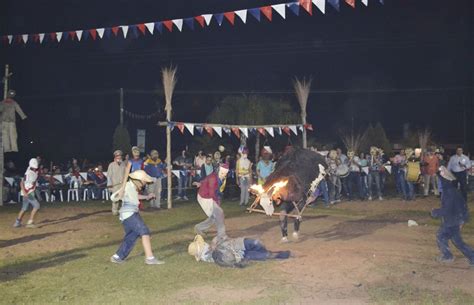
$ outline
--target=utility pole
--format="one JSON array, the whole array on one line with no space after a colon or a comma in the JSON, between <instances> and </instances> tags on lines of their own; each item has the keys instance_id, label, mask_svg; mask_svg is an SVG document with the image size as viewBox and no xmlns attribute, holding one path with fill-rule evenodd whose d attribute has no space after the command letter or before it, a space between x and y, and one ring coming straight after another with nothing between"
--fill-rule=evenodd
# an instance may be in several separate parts
<instances>
[{"instance_id":1,"label":"utility pole","mask_svg":"<svg viewBox=\"0 0 474 305\"><path fill-rule=\"evenodd\" d=\"M123 126L124 122L123 118L124 108L124 93L123 88L120 88L120 125Z\"/></svg>"},{"instance_id":2,"label":"utility pole","mask_svg":"<svg viewBox=\"0 0 474 305\"><path fill-rule=\"evenodd\" d=\"M0 206L3 206L3 191L4 169L4 154L2 133L1 130L3 130L3 124L2 113L0 113ZM3 81L4 81L3 95L3 99L6 100L8 96L9 80L9 78L11 75L9 71L9 67L8 63L5 67L5 73Z\"/></svg>"}]
</instances>

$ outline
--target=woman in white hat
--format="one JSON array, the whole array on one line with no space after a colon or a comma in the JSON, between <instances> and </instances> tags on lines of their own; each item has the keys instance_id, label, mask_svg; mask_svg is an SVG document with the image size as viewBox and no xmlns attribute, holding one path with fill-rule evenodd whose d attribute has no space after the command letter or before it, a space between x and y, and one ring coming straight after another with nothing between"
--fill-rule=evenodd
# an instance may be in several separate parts
<instances>
[{"instance_id":1,"label":"woman in white hat","mask_svg":"<svg viewBox=\"0 0 474 305\"><path fill-rule=\"evenodd\" d=\"M111 200L116 201L122 199L123 203L121 209L119 210L120 218L124 228L125 234L124 240L115 254L110 259L112 263L123 263L133 248L136 241L141 236L145 255L145 264L152 265L163 264L164 262L156 259L152 252L150 238L150 230L145 224L139 213L139 200L144 199L149 200L155 197L153 193L146 196L138 194L140 191L145 188L146 185L153 182L153 179L142 170L137 170L130 174L123 193L123 198L118 198L121 191L118 191L112 195Z\"/></svg>"}]
</instances>

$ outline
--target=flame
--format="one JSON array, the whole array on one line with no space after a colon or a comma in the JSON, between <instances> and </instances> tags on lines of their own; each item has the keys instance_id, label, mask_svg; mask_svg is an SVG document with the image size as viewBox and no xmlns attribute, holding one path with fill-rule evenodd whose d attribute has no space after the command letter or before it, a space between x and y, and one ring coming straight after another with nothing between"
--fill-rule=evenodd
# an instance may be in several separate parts
<instances>
[{"instance_id":1,"label":"flame","mask_svg":"<svg viewBox=\"0 0 474 305\"><path fill-rule=\"evenodd\" d=\"M261 185L257 185L255 184L251 186L250 189L251 190L257 192L259 195L265 192L262 186Z\"/></svg>"},{"instance_id":2,"label":"flame","mask_svg":"<svg viewBox=\"0 0 474 305\"><path fill-rule=\"evenodd\" d=\"M288 184L288 180L283 180L285 181L280 181L276 182L269 187L268 190L271 190L271 194L269 194L270 197L276 192L283 187L284 187ZM250 187L250 190L255 192L259 194L260 195L264 193L265 193L265 189L261 186L263 185L257 185L255 184Z\"/></svg>"}]
</instances>

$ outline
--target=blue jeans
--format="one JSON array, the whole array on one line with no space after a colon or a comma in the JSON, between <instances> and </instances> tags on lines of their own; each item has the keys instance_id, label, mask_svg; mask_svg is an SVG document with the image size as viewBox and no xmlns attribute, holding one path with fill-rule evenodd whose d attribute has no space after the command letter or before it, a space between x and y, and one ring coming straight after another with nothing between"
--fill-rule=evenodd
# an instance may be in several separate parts
<instances>
[{"instance_id":1,"label":"blue jeans","mask_svg":"<svg viewBox=\"0 0 474 305\"><path fill-rule=\"evenodd\" d=\"M246 238L245 237L244 242L245 251L244 258L248 260L253 260L262 261L268 259L268 258L285 259L289 258L290 252L288 251L281 251L272 253L268 251L265 247L259 240Z\"/></svg>"},{"instance_id":2,"label":"blue jeans","mask_svg":"<svg viewBox=\"0 0 474 305\"><path fill-rule=\"evenodd\" d=\"M329 194L327 182L324 178L323 180L321 180L317 188L317 189L321 195L322 194L324 201L324 205L327 206L329 205Z\"/></svg>"},{"instance_id":3,"label":"blue jeans","mask_svg":"<svg viewBox=\"0 0 474 305\"><path fill-rule=\"evenodd\" d=\"M456 181L455 179L454 183L457 188L459 182L459 184L460 190L464 199L467 201L467 178L466 171L461 171L463 172L453 172L453 174L456 178Z\"/></svg>"},{"instance_id":4,"label":"blue jeans","mask_svg":"<svg viewBox=\"0 0 474 305\"><path fill-rule=\"evenodd\" d=\"M363 194L363 198L366 198L368 195L367 177L368 176L364 173L361 173L360 177L361 189L361 190Z\"/></svg>"},{"instance_id":5,"label":"blue jeans","mask_svg":"<svg viewBox=\"0 0 474 305\"><path fill-rule=\"evenodd\" d=\"M186 173L184 176L181 172L180 175L180 176L178 180L178 197L185 197L186 195L186 189L188 180L188 176L186 171Z\"/></svg>"},{"instance_id":6,"label":"blue jeans","mask_svg":"<svg viewBox=\"0 0 474 305\"><path fill-rule=\"evenodd\" d=\"M408 181L406 182L407 188L407 200L413 200L415 197L415 183L413 182L408 182Z\"/></svg>"},{"instance_id":7,"label":"blue jeans","mask_svg":"<svg viewBox=\"0 0 474 305\"><path fill-rule=\"evenodd\" d=\"M372 188L374 181L375 183L376 189L378 197L382 197L381 186L380 176L380 172L378 171L370 171L368 177L368 191L369 197L372 197Z\"/></svg>"},{"instance_id":8,"label":"blue jeans","mask_svg":"<svg viewBox=\"0 0 474 305\"><path fill-rule=\"evenodd\" d=\"M129 254L133 248L137 239L142 236L146 235L150 235L150 231L139 214L135 212L133 215L123 221L122 224L124 228L125 234L124 239L122 243L116 253L122 260L126 258Z\"/></svg>"},{"instance_id":9,"label":"blue jeans","mask_svg":"<svg viewBox=\"0 0 474 305\"><path fill-rule=\"evenodd\" d=\"M402 195L404 200L408 200L409 198L408 185L405 176L405 171L403 170L399 170L397 174L399 186L401 190Z\"/></svg>"},{"instance_id":10,"label":"blue jeans","mask_svg":"<svg viewBox=\"0 0 474 305\"><path fill-rule=\"evenodd\" d=\"M466 244L461 237L460 226L448 227L442 224L439 229L437 233L437 243L438 247L441 252L444 259L449 259L453 258L453 256L449 249L449 245L448 243L450 239L453 244L457 247L470 262L471 264L474 263L474 250Z\"/></svg>"},{"instance_id":11,"label":"blue jeans","mask_svg":"<svg viewBox=\"0 0 474 305\"><path fill-rule=\"evenodd\" d=\"M356 192L359 194L359 199L363 199L364 198L364 194L362 188L361 181L360 172L350 172L350 173L346 180L347 182L347 186L349 197L350 200L354 199ZM356 187L355 191L353 188L354 184Z\"/></svg>"}]
</instances>

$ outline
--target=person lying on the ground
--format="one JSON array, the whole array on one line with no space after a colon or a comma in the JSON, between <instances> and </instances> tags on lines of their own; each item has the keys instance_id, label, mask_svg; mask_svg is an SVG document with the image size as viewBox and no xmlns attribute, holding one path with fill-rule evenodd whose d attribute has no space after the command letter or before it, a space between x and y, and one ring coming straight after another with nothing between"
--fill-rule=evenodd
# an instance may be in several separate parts
<instances>
[{"instance_id":1,"label":"person lying on the ground","mask_svg":"<svg viewBox=\"0 0 474 305\"><path fill-rule=\"evenodd\" d=\"M442 166L439 169L439 178L441 182L443 191L441 197L441 208L432 210L431 215L436 218L442 218L442 222L437 234L437 241L438 247L442 255L438 259L439 262L448 263L453 262L454 258L449 249L449 239L458 248L469 261L471 267L474 267L474 250L465 243L462 238L461 233L462 226L468 219L468 211L466 202L460 191L455 186L453 182L456 178L446 167Z\"/></svg>"},{"instance_id":2,"label":"person lying on the ground","mask_svg":"<svg viewBox=\"0 0 474 305\"><path fill-rule=\"evenodd\" d=\"M201 235L196 235L194 241L188 246L188 253L193 256L194 256L197 261L212 262L223 267L231 267L244 268L250 260L259 261L264 261L268 259L288 259L290 256L290 251L271 251L267 250L262 242L256 239L242 237L238 238L232 238L218 239L216 236L212 241L210 245L204 241Z\"/></svg>"}]
</instances>

